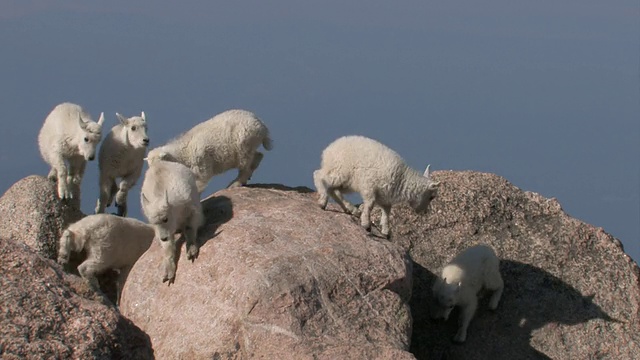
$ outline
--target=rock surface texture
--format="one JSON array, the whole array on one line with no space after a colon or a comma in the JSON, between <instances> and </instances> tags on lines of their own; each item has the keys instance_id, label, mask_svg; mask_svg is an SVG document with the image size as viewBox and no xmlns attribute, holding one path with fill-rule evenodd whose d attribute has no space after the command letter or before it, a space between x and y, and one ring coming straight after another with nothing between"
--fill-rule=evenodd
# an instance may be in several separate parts
<instances>
[{"instance_id":1,"label":"rock surface texture","mask_svg":"<svg viewBox=\"0 0 640 360\"><path fill-rule=\"evenodd\" d=\"M208 224L200 231L201 253L192 264L180 253L175 284L162 283L162 251L157 240L135 265L125 285L120 310L132 323L78 277L64 273L50 258L55 256L59 234L73 216L83 215L58 203L53 184L43 177L28 177L11 187L0 200L0 231L0 359L36 358L123 359L464 359L640 359L640 272L637 265L625 254L619 241L598 228L569 217L555 200L521 190L497 175L472 172L433 172L433 179L442 183L427 215L417 215L407 206L395 206L391 216L391 242L366 233L355 217L342 213L334 203L325 212L316 205L317 194L305 188L292 189L281 185L257 185L220 191L202 202ZM491 245L502 260L500 268L506 287L496 312L487 309L487 297L482 300L463 344L454 344L458 313L455 309L446 323L430 319L432 283L443 266L460 251L479 242Z\"/></svg>"},{"instance_id":2,"label":"rock surface texture","mask_svg":"<svg viewBox=\"0 0 640 360\"><path fill-rule=\"evenodd\" d=\"M411 332L411 316L408 303L411 295L411 262L404 250L394 244L369 237L349 216L339 212L325 212L317 207L313 195L280 186L253 186L220 191L203 203L208 224L200 232L201 245L199 257L191 264L183 250L179 259L175 284L168 286L162 283L162 250L157 242L136 262L123 291L120 311L150 335L156 357L164 359L245 359L253 358L276 359L366 359L379 358L414 359L408 351Z\"/></svg>"},{"instance_id":3,"label":"rock surface texture","mask_svg":"<svg viewBox=\"0 0 640 360\"><path fill-rule=\"evenodd\" d=\"M0 356L3 360L20 359L154 359L148 336L128 320L121 316L113 306L102 303L103 298L90 290L81 278L64 273L57 264L37 254L26 245L3 237L0 241L0 327Z\"/></svg>"},{"instance_id":4,"label":"rock surface texture","mask_svg":"<svg viewBox=\"0 0 640 360\"><path fill-rule=\"evenodd\" d=\"M434 179L442 182L439 193L427 215L416 215L409 207L395 207L392 214L392 241L408 250L413 260L413 294L411 306L414 321L411 352L420 359L640 359L640 295L638 266L623 251L620 242L600 229L565 215L556 199L546 199L535 193L522 191L499 176L484 173L447 171L434 173ZM444 265L461 250L478 243L486 243L493 247L502 259L501 271L505 284L504 294L496 313L487 309L487 299L482 301L469 329L467 341L460 346L451 342L457 327L457 310L453 312L448 322L432 321L429 316L432 282Z\"/></svg>"},{"instance_id":5,"label":"rock surface texture","mask_svg":"<svg viewBox=\"0 0 640 360\"><path fill-rule=\"evenodd\" d=\"M57 195L57 189L55 183L42 176L33 175L20 180L7 190L0 200L0 234L5 237L25 244L42 256L55 261L58 255L59 239L63 231L71 224L81 219L85 216L79 209L76 203L60 200ZM98 276L102 292L114 303L117 296L117 273L112 270ZM77 266L86 259L86 254L82 252L78 253L72 252L67 270L79 276Z\"/></svg>"},{"instance_id":6,"label":"rock surface texture","mask_svg":"<svg viewBox=\"0 0 640 360\"><path fill-rule=\"evenodd\" d=\"M8 189L0 199L0 232L4 237L20 241L24 243L46 258L57 259L57 244L62 231L70 224L84 217L76 204L63 202L58 199L56 185L45 177L33 175L20 180Z\"/></svg>"}]
</instances>

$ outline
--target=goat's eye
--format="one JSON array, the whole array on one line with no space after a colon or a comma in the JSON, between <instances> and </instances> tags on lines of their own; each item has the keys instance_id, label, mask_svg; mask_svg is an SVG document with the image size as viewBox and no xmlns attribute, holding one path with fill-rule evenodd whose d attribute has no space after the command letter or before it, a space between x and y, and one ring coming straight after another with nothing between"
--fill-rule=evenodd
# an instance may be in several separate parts
<instances>
[{"instance_id":1,"label":"goat's eye","mask_svg":"<svg viewBox=\"0 0 640 360\"><path fill-rule=\"evenodd\" d=\"M132 132L133 131L136 131L137 127L135 125L131 127Z\"/></svg>"},{"instance_id":2,"label":"goat's eye","mask_svg":"<svg viewBox=\"0 0 640 360\"><path fill-rule=\"evenodd\" d=\"M86 143L90 142L89 141L89 140L86 136L84 139L85 144Z\"/></svg>"},{"instance_id":3,"label":"goat's eye","mask_svg":"<svg viewBox=\"0 0 640 360\"><path fill-rule=\"evenodd\" d=\"M163 223L167 223L168 222L168 218L166 217L165 216L162 220Z\"/></svg>"}]
</instances>

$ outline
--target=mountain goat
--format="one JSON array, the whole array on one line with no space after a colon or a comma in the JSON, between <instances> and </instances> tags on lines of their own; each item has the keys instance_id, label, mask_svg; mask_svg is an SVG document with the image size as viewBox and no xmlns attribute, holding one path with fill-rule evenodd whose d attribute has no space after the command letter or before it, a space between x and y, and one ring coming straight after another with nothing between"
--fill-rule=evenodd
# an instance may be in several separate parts
<instances>
[{"instance_id":1,"label":"mountain goat","mask_svg":"<svg viewBox=\"0 0 640 360\"><path fill-rule=\"evenodd\" d=\"M432 199L436 196L439 183L431 180L429 174L429 165L423 175L407 166L401 157L395 152L386 146L374 140L361 136L346 136L335 140L322 152L321 168L313 172L314 183L319 195L318 204L325 210L329 195L338 203L345 212L356 215L361 211L343 197L343 193L357 192L362 196L363 202L361 216L361 224L367 231L371 231L370 213L375 203L382 208L381 222L381 233L389 239L389 216L392 204L406 200L417 213L426 211Z\"/></svg>"},{"instance_id":2,"label":"mountain goat","mask_svg":"<svg viewBox=\"0 0 640 360\"><path fill-rule=\"evenodd\" d=\"M39 133L38 142L40 151L43 158L51 167L48 178L53 181L57 181L58 195L61 199L74 199L79 200L80 192L80 186L84 173L87 161L92 161L95 157L96 148L101 139L102 133L102 124L104 120L104 113L101 113L98 122L93 122L90 116L78 105L70 103L63 103L56 106L46 118Z\"/></svg>"},{"instance_id":3,"label":"mountain goat","mask_svg":"<svg viewBox=\"0 0 640 360\"><path fill-rule=\"evenodd\" d=\"M491 310L495 310L501 298L504 286L503 280L499 271L499 259L491 247L484 245L477 245L468 248L460 253L444 267L440 277L436 279L433 288L433 293L436 303L431 314L435 318L443 318L447 320L454 306L461 306L460 326L453 340L457 342L462 342L466 340L468 326L475 313L478 301L477 294L483 288L494 291L488 305Z\"/></svg>"},{"instance_id":4,"label":"mountain goat","mask_svg":"<svg viewBox=\"0 0 640 360\"><path fill-rule=\"evenodd\" d=\"M245 185L263 158L263 154L257 151L261 143L266 150L272 149L272 142L269 136L269 130L259 118L251 112L243 110L228 110L217 115L210 119L195 126L175 139L164 145L150 151L147 157L149 164L157 160L177 162L187 166L195 174L197 187L199 193L203 192L212 177L235 167L239 170L238 176L230 183L229 187Z\"/></svg>"},{"instance_id":5,"label":"mountain goat","mask_svg":"<svg viewBox=\"0 0 640 360\"><path fill-rule=\"evenodd\" d=\"M59 243L58 263L65 265L69 262L70 253L85 250L88 256L78 267L79 274L95 289L100 290L96 275L109 270L119 270L117 299L119 301L122 288L130 270L141 255L149 248L154 237L154 231L152 227L139 220L106 214L96 214L87 216L69 226L62 234Z\"/></svg>"},{"instance_id":6,"label":"mountain goat","mask_svg":"<svg viewBox=\"0 0 640 360\"><path fill-rule=\"evenodd\" d=\"M155 235L160 241L165 253L163 282L168 281L169 285L175 281L177 245L175 235L179 231L186 240L187 258L192 261L197 258L199 251L199 245L196 238L197 230L204 224L204 217L194 176L192 172L182 164L159 160L151 163L145 175L141 192L141 201L143 213L155 230Z\"/></svg>"},{"instance_id":7,"label":"mountain goat","mask_svg":"<svg viewBox=\"0 0 640 360\"><path fill-rule=\"evenodd\" d=\"M115 204L117 208L117 216L127 216L127 193L135 185L141 174L144 162L144 158L149 141L147 133L147 125L145 113L142 111L141 115L128 118L124 117L118 113L115 113L120 123L113 127L102 143L99 153L99 166L100 178L99 182L100 194L95 208L95 213L105 213L105 207L110 206L115 195ZM120 184L116 185L116 178L121 178Z\"/></svg>"}]
</instances>

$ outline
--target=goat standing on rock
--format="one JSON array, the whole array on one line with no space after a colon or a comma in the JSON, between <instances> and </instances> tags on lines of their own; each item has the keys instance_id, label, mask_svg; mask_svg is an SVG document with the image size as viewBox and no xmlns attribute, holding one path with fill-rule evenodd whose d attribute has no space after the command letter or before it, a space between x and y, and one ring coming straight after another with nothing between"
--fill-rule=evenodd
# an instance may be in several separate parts
<instances>
[{"instance_id":1,"label":"goat standing on rock","mask_svg":"<svg viewBox=\"0 0 640 360\"><path fill-rule=\"evenodd\" d=\"M78 266L79 273L95 290L99 290L99 283L95 276L108 270L119 270L117 300L119 301L122 288L130 270L138 259L150 246L154 236L154 231L152 227L139 220L106 214L96 214L87 216L69 226L63 233L59 241L58 263L65 265L69 262L70 253L86 250L87 259Z\"/></svg>"},{"instance_id":2,"label":"goat standing on rock","mask_svg":"<svg viewBox=\"0 0 640 360\"><path fill-rule=\"evenodd\" d=\"M98 122L93 122L91 116L78 105L70 103L63 103L56 106L46 118L38 136L38 144L42 157L51 167L48 177L51 181L56 181L59 199L74 199L79 202L81 182L84 174L87 161L92 161L95 157L96 148L102 137L102 124L104 120L104 112L100 116Z\"/></svg>"},{"instance_id":3,"label":"goat standing on rock","mask_svg":"<svg viewBox=\"0 0 640 360\"><path fill-rule=\"evenodd\" d=\"M483 288L494 291L488 305L491 310L495 310L501 298L504 286L503 280L499 271L499 260L492 248L486 245L475 245L461 252L443 268L441 275L436 281L433 287L433 293L436 303L431 314L435 318L443 318L447 320L454 306L461 306L460 326L453 340L460 343L466 340L468 326L475 313L478 301L477 294Z\"/></svg>"},{"instance_id":4,"label":"goat standing on rock","mask_svg":"<svg viewBox=\"0 0 640 360\"><path fill-rule=\"evenodd\" d=\"M362 196L363 204L361 208L361 224L367 231L371 231L370 213L374 205L380 206L382 210L381 221L381 233L389 239L389 215L393 204L406 200L417 213L426 211L430 203L437 193L439 182L435 182L430 179L428 166L423 175L407 166L401 157L394 151L377 141L361 136L345 136L334 141L322 152L321 168L313 173L314 184L319 194L318 204L325 210L328 200L328 195L332 197L345 212L356 215L360 212L357 208L343 197L343 193L357 192Z\"/></svg>"},{"instance_id":5,"label":"goat standing on rock","mask_svg":"<svg viewBox=\"0 0 640 360\"><path fill-rule=\"evenodd\" d=\"M269 130L259 118L251 112L243 110L229 110L215 116L210 119L195 126L191 129L165 145L154 149L149 152L148 159L149 164L157 160L162 160L180 163L188 167L195 174L197 187L199 193L203 192L212 177L234 168L239 170L238 176L228 186L233 187L245 185L259 165L264 155L256 149L262 144L266 150L272 149L272 142L269 136Z\"/></svg>"},{"instance_id":6,"label":"goat standing on rock","mask_svg":"<svg viewBox=\"0 0 640 360\"><path fill-rule=\"evenodd\" d=\"M143 213L154 228L156 236L159 240L165 252L163 282L169 281L169 285L175 281L177 246L175 235L178 230L186 240L187 256L188 260L195 260L199 252L199 245L197 241L197 230L204 224L204 217L194 176L190 170L182 164L159 160L151 163L145 175L141 192L141 201Z\"/></svg>"},{"instance_id":7,"label":"goat standing on rock","mask_svg":"<svg viewBox=\"0 0 640 360\"><path fill-rule=\"evenodd\" d=\"M99 182L100 192L95 211L97 213L105 213L105 207L110 206L115 195L115 204L117 208L117 216L127 216L127 193L135 184L141 175L146 151L149 141L147 133L147 125L145 113L143 111L140 116L126 118L116 112L116 115L120 123L114 126L101 145L99 156L99 164L100 178ZM116 185L116 178L121 178L120 184Z\"/></svg>"}]
</instances>

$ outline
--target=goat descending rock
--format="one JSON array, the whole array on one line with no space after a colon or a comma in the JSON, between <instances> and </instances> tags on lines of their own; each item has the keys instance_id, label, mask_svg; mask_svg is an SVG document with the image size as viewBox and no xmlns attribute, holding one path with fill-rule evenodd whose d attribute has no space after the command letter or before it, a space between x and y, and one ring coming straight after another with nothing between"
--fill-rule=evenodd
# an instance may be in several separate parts
<instances>
[{"instance_id":1,"label":"goat descending rock","mask_svg":"<svg viewBox=\"0 0 640 360\"><path fill-rule=\"evenodd\" d=\"M406 200L416 212L423 212L427 210L430 203L437 193L439 182L434 182L429 177L429 165L423 175L408 167L400 156L394 151L377 141L361 136L345 136L334 141L322 152L321 168L313 172L314 183L319 195L318 204L325 210L328 200L328 195L332 197L345 212L357 215L361 211L343 197L343 193L357 192L362 196L363 202L361 215L361 224L367 231L371 231L370 213L375 204L382 208L381 221L381 233L389 239L389 215L393 204Z\"/></svg>"},{"instance_id":2,"label":"goat descending rock","mask_svg":"<svg viewBox=\"0 0 640 360\"><path fill-rule=\"evenodd\" d=\"M457 343L466 341L468 326L475 313L478 301L477 294L483 288L494 291L488 305L491 310L496 309L502 295L504 284L499 269L499 260L492 248L486 245L478 245L467 248L460 253L443 268L441 275L434 284L433 293L436 303L432 312L433 318L443 318L447 320L454 306L461 306L460 325L454 339Z\"/></svg>"},{"instance_id":3,"label":"goat descending rock","mask_svg":"<svg viewBox=\"0 0 640 360\"><path fill-rule=\"evenodd\" d=\"M87 216L69 226L62 234L59 243L58 263L65 265L69 262L70 253L86 250L87 258L78 267L79 273L95 290L99 290L99 284L96 276L108 270L119 270L117 301L119 301L122 288L131 269L140 256L149 248L154 237L154 229L143 222L132 218L127 218L106 214L96 214Z\"/></svg>"},{"instance_id":4,"label":"goat descending rock","mask_svg":"<svg viewBox=\"0 0 640 360\"><path fill-rule=\"evenodd\" d=\"M141 192L141 201L143 213L154 228L156 236L160 241L165 253L163 282L168 281L169 285L174 282L176 269L177 241L174 234L179 231L186 240L188 259L193 261L197 258L199 251L199 245L197 241L197 230L204 224L204 217L198 191L193 173L182 164L159 160L151 163L145 175Z\"/></svg>"},{"instance_id":5,"label":"goat descending rock","mask_svg":"<svg viewBox=\"0 0 640 360\"><path fill-rule=\"evenodd\" d=\"M154 149L149 152L148 159L149 164L157 160L164 160L180 163L188 167L195 175L199 194L203 191L212 177L234 168L239 170L238 176L227 187L233 187L245 185L259 165L263 157L262 153L256 150L262 144L266 150L272 150L272 142L269 136L269 130L264 124L254 113L243 110L229 110L215 116L208 120L199 124L165 145Z\"/></svg>"},{"instance_id":6,"label":"goat descending rock","mask_svg":"<svg viewBox=\"0 0 640 360\"><path fill-rule=\"evenodd\" d=\"M102 124L104 120L104 112L100 116L98 122L93 122L90 116L78 105L70 103L63 103L56 106L46 118L39 133L38 140L39 149L43 158L51 167L48 178L53 181L57 181L59 199L75 199L79 202L81 182L84 174L87 161L92 161L95 157L96 148L102 137Z\"/></svg>"},{"instance_id":7,"label":"goat descending rock","mask_svg":"<svg viewBox=\"0 0 640 360\"><path fill-rule=\"evenodd\" d=\"M113 127L102 143L99 154L99 164L100 178L99 182L100 192L95 211L97 213L104 213L106 207L110 206L115 195L115 204L117 208L117 216L127 216L127 199L128 191L135 185L141 174L144 162L144 158L149 141L147 133L147 125L145 113L142 111L141 115L128 118L124 117L118 113L115 113L120 123ZM116 185L117 177L122 180Z\"/></svg>"}]
</instances>

